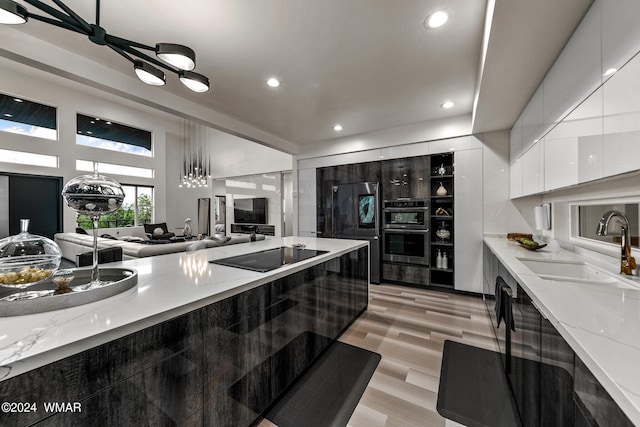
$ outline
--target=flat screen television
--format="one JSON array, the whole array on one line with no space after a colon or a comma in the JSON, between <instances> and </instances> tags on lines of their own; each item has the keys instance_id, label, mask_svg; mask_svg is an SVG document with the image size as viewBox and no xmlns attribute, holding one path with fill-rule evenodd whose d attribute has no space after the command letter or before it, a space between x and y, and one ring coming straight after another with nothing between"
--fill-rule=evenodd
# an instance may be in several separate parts
<instances>
[{"instance_id":1,"label":"flat screen television","mask_svg":"<svg viewBox=\"0 0 640 427\"><path fill-rule=\"evenodd\" d=\"M234 199L234 222L241 224L267 224L267 198L249 198L245 199Z\"/></svg>"}]
</instances>

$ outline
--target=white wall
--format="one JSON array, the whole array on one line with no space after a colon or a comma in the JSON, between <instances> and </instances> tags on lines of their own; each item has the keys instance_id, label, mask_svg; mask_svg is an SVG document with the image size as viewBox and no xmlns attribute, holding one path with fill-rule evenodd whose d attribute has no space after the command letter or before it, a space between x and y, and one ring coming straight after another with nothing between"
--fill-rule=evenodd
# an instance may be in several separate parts
<instances>
[{"instance_id":1,"label":"white wall","mask_svg":"<svg viewBox=\"0 0 640 427\"><path fill-rule=\"evenodd\" d=\"M182 142L184 138L182 118L137 103L7 59L0 57L0 92L57 107L59 140L53 141L21 135L0 132L0 148L60 156L59 168L46 168L27 165L18 165L0 162L0 171L40 175L61 176L65 183L72 178L85 173L75 170L75 159L92 160L155 169L154 178L144 178L109 175L123 184L154 186L155 222L166 222L170 230L182 229L185 218L191 217L193 226L197 230L197 199L203 197L213 198L215 194L211 186L203 189L190 189L178 188ZM213 178L266 173L292 169L292 156L287 154L214 129L210 134L213 147ZM77 112L111 120L116 122L151 131L153 135L153 157L149 158L75 145ZM68 231L75 229L75 212L65 206L63 214L63 230Z\"/></svg>"},{"instance_id":2,"label":"white wall","mask_svg":"<svg viewBox=\"0 0 640 427\"><path fill-rule=\"evenodd\" d=\"M509 130L486 133L480 136L484 146L483 153L483 187L484 233L491 234L506 234L511 232L534 233L533 207L541 203L541 196L533 196L510 200L509 181Z\"/></svg>"},{"instance_id":3,"label":"white wall","mask_svg":"<svg viewBox=\"0 0 640 427\"><path fill-rule=\"evenodd\" d=\"M59 168L50 168L4 163L0 162L0 170L6 172L56 176L62 177L65 183L76 176L86 174L75 169L75 159L92 160L154 169L155 175L153 179L115 175L109 175L123 184L146 185L154 186L155 210L155 219L163 219L166 215L166 170L166 131L177 124L173 117L102 92L93 90L59 77L4 59L0 57L0 92L57 107L58 133L58 140L54 141L0 131L0 148L59 156ZM76 145L76 116L77 112L111 120L116 122L151 131L153 135L153 157L149 158ZM75 227L75 211L65 206L63 213L63 231L72 231Z\"/></svg>"}]
</instances>

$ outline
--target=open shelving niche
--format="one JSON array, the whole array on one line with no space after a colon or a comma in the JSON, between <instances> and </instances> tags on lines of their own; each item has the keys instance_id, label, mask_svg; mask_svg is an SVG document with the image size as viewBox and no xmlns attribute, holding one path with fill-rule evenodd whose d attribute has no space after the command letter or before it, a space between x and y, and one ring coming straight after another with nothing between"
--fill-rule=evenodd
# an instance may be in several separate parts
<instances>
[{"instance_id":1,"label":"open shelving niche","mask_svg":"<svg viewBox=\"0 0 640 427\"><path fill-rule=\"evenodd\" d=\"M454 279L455 260L454 235L454 154L450 153L431 155L430 191L430 237L430 286L454 289L455 284ZM447 268L437 268L436 260L439 249L442 254L447 253L448 263ZM442 239L436 236L437 231L443 228L450 232L449 238ZM437 191L441 183L447 191L446 195L438 195ZM438 173L441 166L445 169L444 174Z\"/></svg>"}]
</instances>

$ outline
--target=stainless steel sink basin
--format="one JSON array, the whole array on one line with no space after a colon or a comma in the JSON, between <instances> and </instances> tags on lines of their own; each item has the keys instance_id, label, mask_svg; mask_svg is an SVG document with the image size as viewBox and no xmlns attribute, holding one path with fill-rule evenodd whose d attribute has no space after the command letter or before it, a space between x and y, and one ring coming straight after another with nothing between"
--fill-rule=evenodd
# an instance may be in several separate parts
<instances>
[{"instance_id":1,"label":"stainless steel sink basin","mask_svg":"<svg viewBox=\"0 0 640 427\"><path fill-rule=\"evenodd\" d=\"M598 284L628 289L638 289L638 288L621 280L612 274L584 262L579 261L559 260L551 260L528 258L518 258L521 262L542 279L569 282Z\"/></svg>"}]
</instances>

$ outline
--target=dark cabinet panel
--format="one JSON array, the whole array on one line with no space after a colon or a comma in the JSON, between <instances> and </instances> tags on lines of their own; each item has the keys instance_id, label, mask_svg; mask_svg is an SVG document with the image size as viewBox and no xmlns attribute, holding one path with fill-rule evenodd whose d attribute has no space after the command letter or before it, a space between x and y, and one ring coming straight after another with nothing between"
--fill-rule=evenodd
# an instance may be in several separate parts
<instances>
[{"instance_id":1,"label":"dark cabinet panel","mask_svg":"<svg viewBox=\"0 0 640 427\"><path fill-rule=\"evenodd\" d=\"M369 162L359 163L354 165L355 173L355 182L376 182L380 183L382 179L382 174L381 163L379 160L374 162Z\"/></svg>"},{"instance_id":2,"label":"dark cabinet panel","mask_svg":"<svg viewBox=\"0 0 640 427\"><path fill-rule=\"evenodd\" d=\"M409 184L411 171L409 169L408 159L397 159L387 160L382 162L382 188L383 200L395 200L399 198L407 198L411 197L410 186Z\"/></svg>"},{"instance_id":3,"label":"dark cabinet panel","mask_svg":"<svg viewBox=\"0 0 640 427\"><path fill-rule=\"evenodd\" d=\"M383 281L399 282L423 286L429 286L429 268L415 265L392 263L383 263Z\"/></svg>"},{"instance_id":4,"label":"dark cabinet panel","mask_svg":"<svg viewBox=\"0 0 640 427\"><path fill-rule=\"evenodd\" d=\"M576 427L584 425L589 427L600 426L630 427L634 425L623 412L584 364L580 358L575 356L575 389Z\"/></svg>"},{"instance_id":5,"label":"dark cabinet panel","mask_svg":"<svg viewBox=\"0 0 640 427\"><path fill-rule=\"evenodd\" d=\"M414 198L427 199L430 195L430 160L429 156L419 156L408 159L407 164L410 172L409 177L409 184L411 197Z\"/></svg>"}]
</instances>

